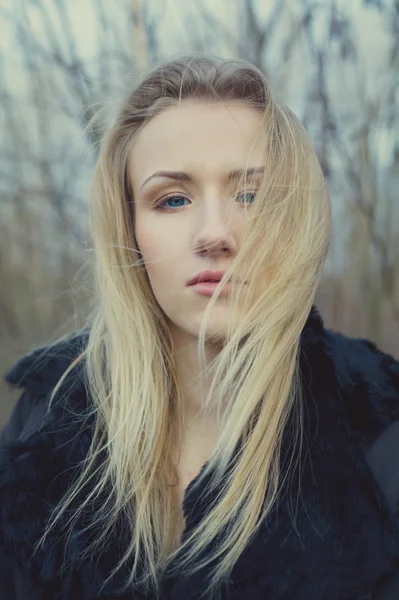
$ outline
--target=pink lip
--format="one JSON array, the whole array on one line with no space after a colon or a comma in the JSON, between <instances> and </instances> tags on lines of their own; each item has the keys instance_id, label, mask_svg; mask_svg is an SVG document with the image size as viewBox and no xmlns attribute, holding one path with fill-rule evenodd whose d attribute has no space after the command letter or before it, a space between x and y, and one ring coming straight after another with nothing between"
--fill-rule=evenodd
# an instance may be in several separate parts
<instances>
[{"instance_id":1,"label":"pink lip","mask_svg":"<svg viewBox=\"0 0 399 600\"><path fill-rule=\"evenodd\" d=\"M189 286L194 285L197 283L207 282L208 281L212 282L216 282L220 281L225 274L226 271L221 270L215 271L217 270L205 270L198 274L189 281L187 285Z\"/></svg>"},{"instance_id":2,"label":"pink lip","mask_svg":"<svg viewBox=\"0 0 399 600\"><path fill-rule=\"evenodd\" d=\"M208 282L203 282L194 284L189 287L198 294L206 296L212 296L219 282L206 281ZM228 294L231 290L231 284L227 283L221 290L220 295L224 295Z\"/></svg>"}]
</instances>

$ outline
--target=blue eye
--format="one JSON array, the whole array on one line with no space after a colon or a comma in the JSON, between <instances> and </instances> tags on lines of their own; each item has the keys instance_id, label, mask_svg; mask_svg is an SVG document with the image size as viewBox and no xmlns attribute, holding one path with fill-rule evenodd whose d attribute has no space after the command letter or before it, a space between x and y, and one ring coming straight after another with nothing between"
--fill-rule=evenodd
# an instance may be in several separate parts
<instances>
[{"instance_id":1,"label":"blue eye","mask_svg":"<svg viewBox=\"0 0 399 600\"><path fill-rule=\"evenodd\" d=\"M181 205L177 206L167 206L166 203L170 201L178 199L179 200L188 200L184 196L176 194L168 196L159 202L154 206L154 209L159 210L174 210L181 207Z\"/></svg>"},{"instance_id":2,"label":"blue eye","mask_svg":"<svg viewBox=\"0 0 399 600\"><path fill-rule=\"evenodd\" d=\"M255 200L256 192L246 192L239 195L240 196L253 196L254 198L253 202Z\"/></svg>"},{"instance_id":3,"label":"blue eye","mask_svg":"<svg viewBox=\"0 0 399 600\"><path fill-rule=\"evenodd\" d=\"M154 210L158 210L173 211L182 207L184 205L177 205L171 206L167 205L167 202L177 200L189 200L185 196L178 194L172 194L161 200L154 205ZM256 192L243 192L236 197L247 196L253 196L255 200ZM252 204L253 202L248 203Z\"/></svg>"}]
</instances>

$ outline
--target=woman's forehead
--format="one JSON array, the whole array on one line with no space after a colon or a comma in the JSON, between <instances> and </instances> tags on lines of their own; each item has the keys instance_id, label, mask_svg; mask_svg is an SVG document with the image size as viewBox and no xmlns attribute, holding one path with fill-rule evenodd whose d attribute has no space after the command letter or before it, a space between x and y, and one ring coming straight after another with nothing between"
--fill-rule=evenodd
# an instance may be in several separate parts
<instances>
[{"instance_id":1,"label":"woman's forehead","mask_svg":"<svg viewBox=\"0 0 399 600\"><path fill-rule=\"evenodd\" d=\"M233 115L223 106L193 105L188 107L173 107L156 116L147 123L137 135L130 152L129 161L129 170L139 189L156 171L182 172L189 176L205 177L214 176L227 178L232 170L241 170L260 167L262 163L264 141L259 131L260 119L259 113L247 106L232 106Z\"/></svg>"}]
</instances>

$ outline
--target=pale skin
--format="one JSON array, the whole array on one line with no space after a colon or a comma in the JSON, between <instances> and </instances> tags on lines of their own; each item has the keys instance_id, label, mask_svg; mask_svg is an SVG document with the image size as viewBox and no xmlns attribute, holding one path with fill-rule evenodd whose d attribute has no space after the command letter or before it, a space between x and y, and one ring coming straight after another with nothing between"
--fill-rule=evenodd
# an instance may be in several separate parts
<instances>
[{"instance_id":1,"label":"pale skin","mask_svg":"<svg viewBox=\"0 0 399 600\"><path fill-rule=\"evenodd\" d=\"M211 455L219 436L216 419L199 420L196 416L201 404L199 390L192 380L198 372L196 347L201 317L209 298L195 293L186 283L201 270L226 270L237 252L247 221L246 213L241 204L246 197L238 198L232 194L234 182L229 182L227 176L229 171L262 166L264 153L261 142L252 147L253 142L259 132L260 116L255 109L236 103L219 104L196 101L183 101L180 106L172 107L151 119L143 128L136 138L129 157L129 175L135 203L135 233L138 246L143 255L149 280L154 294L167 319L178 358L176 362L177 379L185 404L186 423L178 467L180 499L183 499L185 489ZM211 360L220 350L220 339L227 328L229 316L223 297L218 300L207 330L207 359ZM184 172L192 181L175 180L162 176L150 177L158 170ZM246 185L255 192L260 183L259 176L254 175ZM164 199L167 210L154 210L155 203ZM197 250L199 246L210 248L206 252ZM251 149L251 164L245 163ZM166 201L165 196L171 194L177 196Z\"/></svg>"}]
</instances>

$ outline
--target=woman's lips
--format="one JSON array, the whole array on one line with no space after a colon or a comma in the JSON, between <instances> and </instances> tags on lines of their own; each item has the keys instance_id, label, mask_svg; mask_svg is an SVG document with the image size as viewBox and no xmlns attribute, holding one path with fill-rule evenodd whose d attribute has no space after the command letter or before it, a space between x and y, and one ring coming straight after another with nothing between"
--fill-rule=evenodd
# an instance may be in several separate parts
<instances>
[{"instance_id":1,"label":"woman's lips","mask_svg":"<svg viewBox=\"0 0 399 600\"><path fill-rule=\"evenodd\" d=\"M220 281L205 281L203 282L197 283L190 286L189 287L198 294L206 296L212 296ZM231 292L231 283L226 283L222 289L219 295L225 295Z\"/></svg>"}]
</instances>

